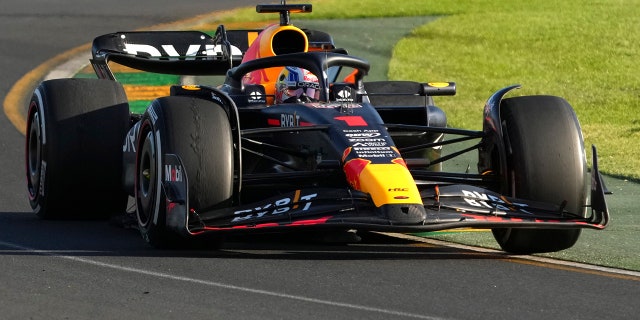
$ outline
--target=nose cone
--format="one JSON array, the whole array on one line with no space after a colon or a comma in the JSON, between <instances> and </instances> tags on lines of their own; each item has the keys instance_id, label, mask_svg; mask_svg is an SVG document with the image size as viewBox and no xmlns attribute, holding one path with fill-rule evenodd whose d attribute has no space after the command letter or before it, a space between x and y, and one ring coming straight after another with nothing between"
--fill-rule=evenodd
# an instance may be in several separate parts
<instances>
[{"instance_id":1,"label":"nose cone","mask_svg":"<svg viewBox=\"0 0 640 320\"><path fill-rule=\"evenodd\" d=\"M426 219L426 211L423 205L417 204L388 204L377 208L380 215L384 218L388 220L390 224L395 225L412 225L419 224L423 223Z\"/></svg>"},{"instance_id":2,"label":"nose cone","mask_svg":"<svg viewBox=\"0 0 640 320\"><path fill-rule=\"evenodd\" d=\"M350 182L355 180L355 188L370 194L376 207L388 204L422 204L420 193L408 169L403 165L398 163L378 164L374 164L362 159L360 160L365 161L365 165L358 168L360 171L355 175L357 179L351 179ZM348 171L347 177L350 176ZM344 166L347 167L350 163Z\"/></svg>"}]
</instances>

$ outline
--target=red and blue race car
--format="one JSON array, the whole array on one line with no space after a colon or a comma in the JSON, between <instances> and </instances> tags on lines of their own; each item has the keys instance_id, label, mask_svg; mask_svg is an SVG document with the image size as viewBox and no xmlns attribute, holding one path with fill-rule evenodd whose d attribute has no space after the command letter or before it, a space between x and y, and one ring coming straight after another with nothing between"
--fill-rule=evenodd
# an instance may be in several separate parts
<instances>
[{"instance_id":1,"label":"red and blue race car","mask_svg":"<svg viewBox=\"0 0 640 320\"><path fill-rule=\"evenodd\" d=\"M593 146L592 169L587 168L582 133L574 110L564 99L553 96L505 97L518 85L507 86L489 97L484 108L483 129L478 131L447 127L445 112L434 104L434 97L456 94L454 82L366 81L370 63L336 47L329 33L292 26L290 13L311 12L312 5L257 5L257 12L280 12L280 22L261 30L228 30L221 24L213 36L196 31L117 32L94 39L91 62L99 79L63 79L43 81L35 91L29 107L26 147L27 184L32 208L41 218L89 218L125 213L129 199L143 238L156 248L188 245L233 234L313 231L324 232L382 231L408 233L459 228L489 228L504 251L519 253L559 251L575 244L583 228L604 229L609 220L604 187L597 166L597 152ZM142 114L131 113L125 92L109 66L115 63L149 72L186 75L224 75L219 85L172 85L170 95L154 99ZM477 168L447 172L448 163L467 155L477 155Z\"/></svg>"}]
</instances>

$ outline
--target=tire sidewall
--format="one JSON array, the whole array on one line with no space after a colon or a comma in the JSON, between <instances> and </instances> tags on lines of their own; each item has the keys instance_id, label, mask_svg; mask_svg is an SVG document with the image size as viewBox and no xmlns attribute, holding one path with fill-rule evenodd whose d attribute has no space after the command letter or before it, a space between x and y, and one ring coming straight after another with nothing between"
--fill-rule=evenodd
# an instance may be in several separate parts
<instances>
[{"instance_id":1,"label":"tire sidewall","mask_svg":"<svg viewBox=\"0 0 640 320\"><path fill-rule=\"evenodd\" d=\"M42 99L40 94L37 90L31 99L28 113L26 135L25 158L25 168L29 201L32 208L38 216L42 212L46 212L46 199L45 194L48 194L46 180L46 170L47 162L43 159L47 159L46 140L46 132L43 126L45 113L42 110ZM32 151L36 151L38 154L34 155Z\"/></svg>"},{"instance_id":2,"label":"tire sidewall","mask_svg":"<svg viewBox=\"0 0 640 320\"><path fill-rule=\"evenodd\" d=\"M146 111L141 120L141 126L139 131L136 161L135 180L135 187L136 213L140 232L144 240L156 247L162 248L168 245L168 231L165 224L165 197L162 187L162 165L161 161L162 155L162 136L156 129L163 126L157 123L158 119L155 115L153 110L150 110L153 106ZM145 178L144 170L149 170L148 178Z\"/></svg>"}]
</instances>

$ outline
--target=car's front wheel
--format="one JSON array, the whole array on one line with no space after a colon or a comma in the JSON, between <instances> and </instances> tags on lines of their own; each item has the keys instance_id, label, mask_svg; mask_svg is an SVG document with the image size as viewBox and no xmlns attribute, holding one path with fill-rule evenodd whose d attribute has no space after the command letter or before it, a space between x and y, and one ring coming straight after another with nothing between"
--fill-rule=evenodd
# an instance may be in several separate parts
<instances>
[{"instance_id":1,"label":"car's front wheel","mask_svg":"<svg viewBox=\"0 0 640 320\"><path fill-rule=\"evenodd\" d=\"M190 246L200 241L182 237L167 225L166 193L162 184L171 179L186 179L188 183L189 208L196 212L224 204L232 198L233 194L234 171L233 146L231 128L226 112L218 105L212 102L196 98L177 96L156 99L147 110L141 120L135 182L135 195L139 228L144 239L153 246L159 248L172 248ZM166 155L176 155L180 160L182 168L176 168L167 162ZM174 170L183 170L178 173Z\"/></svg>"},{"instance_id":2,"label":"car's front wheel","mask_svg":"<svg viewBox=\"0 0 640 320\"><path fill-rule=\"evenodd\" d=\"M510 196L560 205L565 202L565 210L575 214L585 215L587 197L587 170L582 133L575 113L567 101L561 98L552 96L527 96L504 99L501 104L501 115L507 153L507 173ZM518 254L558 251L572 247L580 237L581 229L530 229L500 228L493 230L493 235L503 250Z\"/></svg>"}]
</instances>

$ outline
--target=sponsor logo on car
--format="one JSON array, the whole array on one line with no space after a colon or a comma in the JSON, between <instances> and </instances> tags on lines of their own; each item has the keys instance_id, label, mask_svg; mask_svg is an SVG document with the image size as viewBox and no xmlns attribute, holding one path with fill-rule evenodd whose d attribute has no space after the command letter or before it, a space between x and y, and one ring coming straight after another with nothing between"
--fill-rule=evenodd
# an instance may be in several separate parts
<instances>
[{"instance_id":1,"label":"sponsor logo on car","mask_svg":"<svg viewBox=\"0 0 640 320\"><path fill-rule=\"evenodd\" d=\"M351 109L360 108L364 107L360 104L354 103L311 103L310 105L315 108L320 109L334 109L338 108L345 109Z\"/></svg>"},{"instance_id":2,"label":"sponsor logo on car","mask_svg":"<svg viewBox=\"0 0 640 320\"><path fill-rule=\"evenodd\" d=\"M165 172L165 181L170 182L182 182L183 180L183 170L182 166L178 165L165 164L164 168Z\"/></svg>"},{"instance_id":3,"label":"sponsor logo on car","mask_svg":"<svg viewBox=\"0 0 640 320\"><path fill-rule=\"evenodd\" d=\"M525 209L529 205L522 203L508 202L507 200L500 197L485 193L474 191L463 190L460 191L463 193L463 200L468 204L475 207L487 208L488 209L493 209L495 214L506 214L506 211L513 212L513 211L530 214L532 214Z\"/></svg>"},{"instance_id":4,"label":"sponsor logo on car","mask_svg":"<svg viewBox=\"0 0 640 320\"><path fill-rule=\"evenodd\" d=\"M157 114L156 113L155 108L152 106L147 109L147 110L151 118L153 124L155 124L158 118Z\"/></svg>"},{"instance_id":5,"label":"sponsor logo on car","mask_svg":"<svg viewBox=\"0 0 640 320\"><path fill-rule=\"evenodd\" d=\"M134 126L128 133L125 139L123 146L123 152L131 152L135 153L136 151L136 138L138 135L140 126L140 122L137 122Z\"/></svg>"},{"instance_id":6,"label":"sponsor logo on car","mask_svg":"<svg viewBox=\"0 0 640 320\"><path fill-rule=\"evenodd\" d=\"M313 193L305 195L301 195L301 191L297 190L292 197L284 197L257 207L253 208L234 211L235 218L231 222L237 222L259 218L271 215L280 215L292 211L306 211L310 209L312 205L311 200L317 197L318 193Z\"/></svg>"},{"instance_id":7,"label":"sponsor logo on car","mask_svg":"<svg viewBox=\"0 0 640 320\"><path fill-rule=\"evenodd\" d=\"M381 136L381 133L377 130L369 130L365 131L357 130L343 130L344 133L345 131L345 136L349 137L350 138L373 138Z\"/></svg>"},{"instance_id":8,"label":"sponsor logo on car","mask_svg":"<svg viewBox=\"0 0 640 320\"><path fill-rule=\"evenodd\" d=\"M219 57L223 55L223 50L222 45L218 45L208 44L203 46L199 44L190 44L187 48L184 55L179 54L175 46L170 44L161 45L160 48L147 44L143 44L125 43L124 51L133 55L147 55L153 57L171 57L168 59L183 60L194 60L198 57ZM231 52L232 56L243 56L241 51L238 47L231 45ZM205 50L201 50L202 47Z\"/></svg>"},{"instance_id":9,"label":"sponsor logo on car","mask_svg":"<svg viewBox=\"0 0 640 320\"><path fill-rule=\"evenodd\" d=\"M299 126L299 122L300 116L294 113L295 114L281 114L280 116L281 120L280 123L281 127L297 127Z\"/></svg>"},{"instance_id":10,"label":"sponsor logo on car","mask_svg":"<svg viewBox=\"0 0 640 320\"><path fill-rule=\"evenodd\" d=\"M353 96L352 98L351 90L344 88L346 89L340 90L340 91L336 93L336 100L340 102L349 102L353 101Z\"/></svg>"},{"instance_id":11,"label":"sponsor logo on car","mask_svg":"<svg viewBox=\"0 0 640 320\"><path fill-rule=\"evenodd\" d=\"M248 103L266 103L266 97L259 91L251 91L248 95Z\"/></svg>"}]
</instances>

